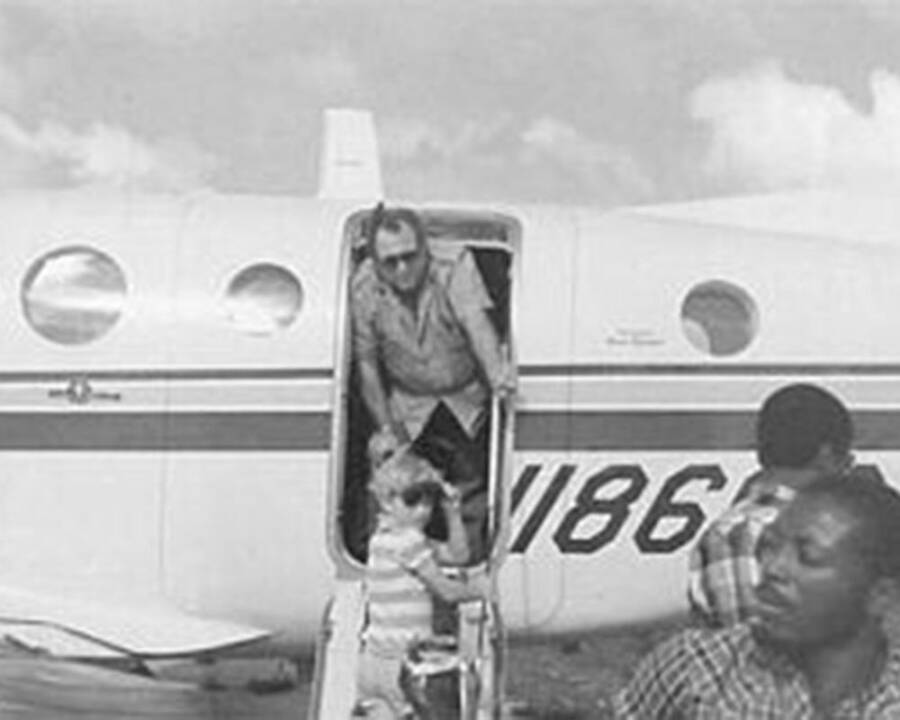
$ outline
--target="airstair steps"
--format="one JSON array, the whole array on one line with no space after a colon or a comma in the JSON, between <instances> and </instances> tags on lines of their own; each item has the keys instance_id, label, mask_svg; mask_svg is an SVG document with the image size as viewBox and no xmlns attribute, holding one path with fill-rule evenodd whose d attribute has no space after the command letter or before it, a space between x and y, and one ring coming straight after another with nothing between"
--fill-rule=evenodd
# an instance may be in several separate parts
<instances>
[{"instance_id":1,"label":"airstair steps","mask_svg":"<svg viewBox=\"0 0 900 720\"><path fill-rule=\"evenodd\" d=\"M363 584L361 580L340 580L337 585L335 593L326 611L326 615L316 653L316 665L313 684L313 695L308 716L310 720L343 720L351 717L356 698L356 682L360 636L364 619L364 604Z\"/></svg>"}]
</instances>

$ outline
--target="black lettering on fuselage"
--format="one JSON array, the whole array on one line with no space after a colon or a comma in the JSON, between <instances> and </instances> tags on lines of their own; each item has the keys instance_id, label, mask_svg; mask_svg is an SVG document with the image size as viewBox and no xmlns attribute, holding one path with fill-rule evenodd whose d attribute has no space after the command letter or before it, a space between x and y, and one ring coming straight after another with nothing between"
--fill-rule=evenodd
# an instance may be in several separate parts
<instances>
[{"instance_id":1,"label":"black lettering on fuselage","mask_svg":"<svg viewBox=\"0 0 900 720\"><path fill-rule=\"evenodd\" d=\"M652 483L646 472L639 464L618 464L605 467L585 478L576 496L552 534L552 540L562 554L589 554L596 553L617 539L631 514L633 505ZM638 550L643 553L671 553L685 546L699 533L707 516L699 503L677 499L677 494L692 482L705 482L709 492L720 492L729 482L720 465L715 464L685 466L667 478L639 524L633 539ZM575 464L564 464L559 466L536 504L523 523L510 548L511 553L526 553L579 468ZM519 511L524 498L534 486L544 467L533 462L524 467L512 489L511 506L513 514ZM659 535L659 524L670 519L681 520L681 525L667 535ZM580 534L588 523L596 522L599 517L604 525L589 535ZM604 494L604 490L617 483L623 487L613 494Z\"/></svg>"}]
</instances>

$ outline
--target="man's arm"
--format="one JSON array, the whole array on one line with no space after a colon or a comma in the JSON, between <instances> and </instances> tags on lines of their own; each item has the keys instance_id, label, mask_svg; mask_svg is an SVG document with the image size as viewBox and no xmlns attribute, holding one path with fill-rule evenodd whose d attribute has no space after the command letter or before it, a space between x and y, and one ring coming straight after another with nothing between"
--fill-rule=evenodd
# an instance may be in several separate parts
<instances>
[{"instance_id":1,"label":"man's arm","mask_svg":"<svg viewBox=\"0 0 900 720\"><path fill-rule=\"evenodd\" d=\"M739 575L739 562L736 556L736 549L732 546L730 532L714 528L709 535L709 546L712 559L706 569L706 577L707 589L711 599L712 610L716 625L721 627L731 625L739 621L741 614L740 606L741 594L739 590L741 579Z\"/></svg>"},{"instance_id":2,"label":"man's arm","mask_svg":"<svg viewBox=\"0 0 900 720\"><path fill-rule=\"evenodd\" d=\"M374 321L374 313L373 304L375 300L371 292L367 292L368 288L364 277L357 280L352 290L351 303L353 342L353 351L359 373L361 395L366 406L378 431L390 431L399 442L409 441L405 431L400 423L396 423L391 414L387 391L382 380L378 357L378 343L373 325Z\"/></svg>"},{"instance_id":3,"label":"man's arm","mask_svg":"<svg viewBox=\"0 0 900 720\"><path fill-rule=\"evenodd\" d=\"M449 289L455 312L468 337L474 354L493 392L508 393L514 391L514 383L510 366L505 356L493 325L485 311L491 307L490 298L485 288L471 252L466 250L460 257L455 268Z\"/></svg>"},{"instance_id":4,"label":"man's arm","mask_svg":"<svg viewBox=\"0 0 900 720\"><path fill-rule=\"evenodd\" d=\"M387 392L382 381L381 374L376 359L368 357L358 357L357 361L360 379L361 391L362 396L375 424L379 431L389 431L400 443L409 441L406 431L402 424L394 421L391 415Z\"/></svg>"},{"instance_id":5,"label":"man's arm","mask_svg":"<svg viewBox=\"0 0 900 720\"><path fill-rule=\"evenodd\" d=\"M758 486L763 482L767 475L767 471L763 469L753 473L744 480L739 489L732 500L732 506L736 505L750 497Z\"/></svg>"},{"instance_id":6,"label":"man's arm","mask_svg":"<svg viewBox=\"0 0 900 720\"><path fill-rule=\"evenodd\" d=\"M487 379L492 391L499 393L506 393L512 391L514 387L510 369L502 351L495 331L486 313L482 310L470 310L461 320L468 336L474 353Z\"/></svg>"}]
</instances>

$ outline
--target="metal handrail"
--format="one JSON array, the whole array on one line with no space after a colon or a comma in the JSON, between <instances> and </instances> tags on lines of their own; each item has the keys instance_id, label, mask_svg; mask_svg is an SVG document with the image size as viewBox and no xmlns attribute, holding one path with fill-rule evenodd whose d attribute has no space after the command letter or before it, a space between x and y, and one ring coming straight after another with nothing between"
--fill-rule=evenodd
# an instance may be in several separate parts
<instances>
[{"instance_id":1,"label":"metal handrail","mask_svg":"<svg viewBox=\"0 0 900 720\"><path fill-rule=\"evenodd\" d=\"M490 402L488 452L488 469L487 485L488 493L487 502L489 550L485 561L489 564L496 536L498 518L496 514L497 508L498 496L501 486L502 478L500 474L502 446L500 441L501 435L501 425L505 419L501 416L503 401L496 393L492 393Z\"/></svg>"}]
</instances>

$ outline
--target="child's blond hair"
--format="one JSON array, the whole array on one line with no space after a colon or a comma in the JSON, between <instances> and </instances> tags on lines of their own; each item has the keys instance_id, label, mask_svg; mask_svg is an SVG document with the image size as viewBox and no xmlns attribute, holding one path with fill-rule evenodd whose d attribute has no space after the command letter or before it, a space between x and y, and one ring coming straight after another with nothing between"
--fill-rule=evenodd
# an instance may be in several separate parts
<instances>
[{"instance_id":1,"label":"child's blond hair","mask_svg":"<svg viewBox=\"0 0 900 720\"><path fill-rule=\"evenodd\" d=\"M442 486L443 482L439 473L427 460L416 454L408 445L402 447L393 453L375 469L369 488L381 507L385 506L390 499L413 485L430 483L434 483Z\"/></svg>"}]
</instances>

